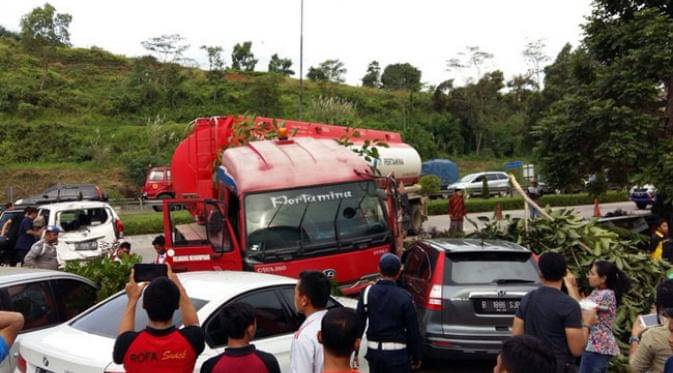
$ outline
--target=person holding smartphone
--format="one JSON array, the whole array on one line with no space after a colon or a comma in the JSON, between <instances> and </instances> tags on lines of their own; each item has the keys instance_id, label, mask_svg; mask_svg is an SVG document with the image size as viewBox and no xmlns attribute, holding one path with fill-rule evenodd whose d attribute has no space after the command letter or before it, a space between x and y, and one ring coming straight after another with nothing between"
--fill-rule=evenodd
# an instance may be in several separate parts
<instances>
[{"instance_id":1,"label":"person holding smartphone","mask_svg":"<svg viewBox=\"0 0 673 373\"><path fill-rule=\"evenodd\" d=\"M593 290L585 300L581 298L575 278L570 271L564 279L569 295L584 304L596 311L598 322L590 327L589 336L585 350L581 355L580 373L591 373L606 372L611 358L618 355L620 351L614 335L612 329L616 316L616 311L624 293L630 289L630 282L624 273L612 263L607 261L596 261L591 266L587 276L589 284Z\"/></svg>"},{"instance_id":2,"label":"person holding smartphone","mask_svg":"<svg viewBox=\"0 0 673 373\"><path fill-rule=\"evenodd\" d=\"M659 319L659 325L647 328L641 321L641 314L634 319L632 331L630 339L629 364L632 372L641 373L650 372L662 372L667 359L673 356L673 350L669 342L669 322L671 315L665 310L673 308L673 280L668 279L664 281L657 286L655 303L656 313Z\"/></svg>"}]
</instances>

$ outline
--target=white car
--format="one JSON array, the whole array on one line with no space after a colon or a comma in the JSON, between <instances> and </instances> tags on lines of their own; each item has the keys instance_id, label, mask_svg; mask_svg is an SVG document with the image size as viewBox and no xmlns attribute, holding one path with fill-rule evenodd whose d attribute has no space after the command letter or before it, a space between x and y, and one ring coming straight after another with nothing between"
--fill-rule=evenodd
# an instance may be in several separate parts
<instances>
[{"instance_id":1,"label":"white car","mask_svg":"<svg viewBox=\"0 0 673 373\"><path fill-rule=\"evenodd\" d=\"M222 352L225 348L226 338L221 329L218 313L225 304L235 301L245 302L256 308L257 333L253 342L258 349L272 354L276 357L283 372L289 371L291 342L294 334L303 320L294 310L294 295L295 279L274 275L251 272L217 271L179 273L179 278L197 310L198 316L205 333L206 345L204 352L199 356L195 368L196 373L206 360ZM123 291L96 305L64 325L26 337L21 341L19 361L27 366L25 372L54 373L75 372L79 373L124 372L123 367L112 362L112 353L120 322L127 304L127 297ZM136 311L135 330L143 330L148 321L145 311L139 305ZM327 308L344 306L355 307L352 299L331 298ZM360 350L361 369L368 371L364 358L364 349ZM181 325L180 312L176 311L173 320L176 325ZM363 341L362 348L367 345Z\"/></svg>"},{"instance_id":2,"label":"white car","mask_svg":"<svg viewBox=\"0 0 673 373\"><path fill-rule=\"evenodd\" d=\"M476 196L482 195L483 181L486 178L489 190L489 194L494 195L502 195L500 196L510 195L512 190L507 173L503 172L480 172L466 175L457 182L449 185L447 189L450 193L457 189L461 189L465 191L465 197Z\"/></svg>"},{"instance_id":3,"label":"white car","mask_svg":"<svg viewBox=\"0 0 673 373\"><path fill-rule=\"evenodd\" d=\"M0 267L0 309L20 312L24 317L24 326L10 350L9 356L0 363L0 373L9 373L15 371L18 352L18 347L22 339L30 335L63 323L95 304L96 296L96 286L91 280L67 272L24 268Z\"/></svg>"},{"instance_id":4,"label":"white car","mask_svg":"<svg viewBox=\"0 0 673 373\"><path fill-rule=\"evenodd\" d=\"M47 225L57 225L62 231L59 236L57 247L57 252L59 264L63 265L68 261L88 259L102 256L113 243L123 236L123 226L119 217L114 209L108 203L96 201L74 201L49 204L39 206L38 216L43 216Z\"/></svg>"}]
</instances>

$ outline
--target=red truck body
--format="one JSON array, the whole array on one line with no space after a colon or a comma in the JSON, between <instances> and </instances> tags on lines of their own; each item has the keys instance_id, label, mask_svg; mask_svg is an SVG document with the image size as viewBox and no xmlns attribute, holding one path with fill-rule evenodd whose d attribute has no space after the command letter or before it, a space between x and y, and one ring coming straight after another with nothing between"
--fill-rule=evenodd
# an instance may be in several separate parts
<instances>
[{"instance_id":1,"label":"red truck body","mask_svg":"<svg viewBox=\"0 0 673 373\"><path fill-rule=\"evenodd\" d=\"M150 169L142 190L142 195L144 199L158 199L171 198L175 196L172 181L171 172L171 168L167 166L162 166L160 167L154 167Z\"/></svg>"},{"instance_id":2,"label":"red truck body","mask_svg":"<svg viewBox=\"0 0 673 373\"><path fill-rule=\"evenodd\" d=\"M286 131L294 135L287 139L272 139L252 141L245 145L230 147L228 143L237 117L198 118L190 135L177 146L171 165L176 200L164 200L164 224L169 260L175 271L208 270L248 270L296 277L304 270L321 270L336 281L345 294L358 292L377 272L378 260L383 253L394 251L395 239L398 235L397 212L397 193L393 179L374 177L368 164L350 149L333 141L353 131L339 126L284 120ZM404 146L399 133L359 129L359 141L380 139L392 145ZM188 210L195 219L183 221ZM263 123L272 123L270 118L256 118Z\"/></svg>"}]
</instances>

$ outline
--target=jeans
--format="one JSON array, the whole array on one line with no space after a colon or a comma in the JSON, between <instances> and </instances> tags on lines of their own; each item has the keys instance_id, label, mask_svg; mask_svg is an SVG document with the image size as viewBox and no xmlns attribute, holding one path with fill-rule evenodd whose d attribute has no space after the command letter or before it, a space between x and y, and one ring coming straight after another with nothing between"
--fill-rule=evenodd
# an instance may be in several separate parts
<instances>
[{"instance_id":1,"label":"jeans","mask_svg":"<svg viewBox=\"0 0 673 373\"><path fill-rule=\"evenodd\" d=\"M603 373L607 372L610 360L613 356L598 353L594 352L584 351L581 357L580 373Z\"/></svg>"},{"instance_id":2,"label":"jeans","mask_svg":"<svg viewBox=\"0 0 673 373\"><path fill-rule=\"evenodd\" d=\"M408 353L406 349L391 351L382 351L369 348L366 355L369 366L370 373L411 373L411 366Z\"/></svg>"}]
</instances>

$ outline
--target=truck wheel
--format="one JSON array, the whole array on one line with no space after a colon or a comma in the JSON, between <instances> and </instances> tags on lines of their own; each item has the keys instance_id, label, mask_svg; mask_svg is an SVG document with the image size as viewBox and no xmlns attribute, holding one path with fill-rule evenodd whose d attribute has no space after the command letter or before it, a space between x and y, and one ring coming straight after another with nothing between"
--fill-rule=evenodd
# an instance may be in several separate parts
<instances>
[{"instance_id":1,"label":"truck wheel","mask_svg":"<svg viewBox=\"0 0 673 373\"><path fill-rule=\"evenodd\" d=\"M408 232L409 235L416 235L420 233L422 228L423 218L420 204L415 204L411 206L410 221L410 226Z\"/></svg>"},{"instance_id":2,"label":"truck wheel","mask_svg":"<svg viewBox=\"0 0 673 373\"><path fill-rule=\"evenodd\" d=\"M168 194L162 194L158 196L157 195L157 200L162 201L165 199L169 199L173 197L172 196ZM152 207L154 211L159 212L163 211L163 205L154 205Z\"/></svg>"},{"instance_id":3,"label":"truck wheel","mask_svg":"<svg viewBox=\"0 0 673 373\"><path fill-rule=\"evenodd\" d=\"M636 204L637 208L642 210L646 209L647 205L647 203L641 202L637 202Z\"/></svg>"}]
</instances>

